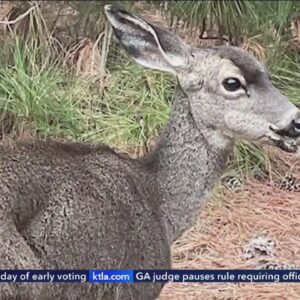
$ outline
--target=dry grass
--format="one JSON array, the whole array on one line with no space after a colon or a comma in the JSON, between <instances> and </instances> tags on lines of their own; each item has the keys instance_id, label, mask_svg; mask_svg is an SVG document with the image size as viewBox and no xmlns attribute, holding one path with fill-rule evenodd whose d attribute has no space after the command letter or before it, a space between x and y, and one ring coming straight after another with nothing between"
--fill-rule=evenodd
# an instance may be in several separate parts
<instances>
[{"instance_id":1,"label":"dry grass","mask_svg":"<svg viewBox=\"0 0 300 300\"><path fill-rule=\"evenodd\" d=\"M267 59L265 46L264 48L263 45L254 39L252 38L245 38L243 43L241 47L253 55L259 60L263 63L266 63Z\"/></svg>"},{"instance_id":2,"label":"dry grass","mask_svg":"<svg viewBox=\"0 0 300 300\"><path fill-rule=\"evenodd\" d=\"M199 217L198 223L181 237L173 246L173 268L178 269L248 269L263 268L273 263L280 266L294 264L300 269L300 193L279 189L273 182L261 182L254 179L250 179L246 182L244 191L235 194L227 190L221 189L218 197L208 205L206 209ZM300 284L263 284L253 283L237 284L215 283L206 284L196 283L169 283L164 289L159 299L163 300L170 299L281 299L300 299ZM250 259L245 259L243 252L251 240L259 234L263 234L276 242L274 257L266 255L259 254ZM300 161L289 155L282 156L282 151L279 158L285 169L289 167L288 173L292 173L300 182Z\"/></svg>"}]
</instances>

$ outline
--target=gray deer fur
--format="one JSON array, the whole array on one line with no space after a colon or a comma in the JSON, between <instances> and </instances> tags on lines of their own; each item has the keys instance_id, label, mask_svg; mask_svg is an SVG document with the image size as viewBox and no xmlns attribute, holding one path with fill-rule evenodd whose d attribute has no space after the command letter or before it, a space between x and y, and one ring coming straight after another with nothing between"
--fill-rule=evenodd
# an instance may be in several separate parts
<instances>
[{"instance_id":1,"label":"gray deer fur","mask_svg":"<svg viewBox=\"0 0 300 300\"><path fill-rule=\"evenodd\" d=\"M228 155L232 152L235 140L241 138L275 145L287 151L296 151L297 147L292 137L299 136L299 110L271 84L267 69L252 56L239 48L229 47L202 49L190 47L173 34L158 28L135 16L107 5L106 14L120 42L132 57L143 66L170 72L177 77L178 89L169 121L154 151L146 157L134 160L116 153L107 146L49 141L24 142L0 146L0 191L1 230L0 239L1 249L0 262L2 268L36 269L41 268L70 269L167 269L171 267L170 246L183 232L192 226L200 210L204 206L209 193L224 169ZM106 285L102 284L22 284L0 284L0 299L154 299L160 294L163 284ZM237 78L243 86L234 91L225 90L223 82L227 78Z\"/></svg>"}]
</instances>

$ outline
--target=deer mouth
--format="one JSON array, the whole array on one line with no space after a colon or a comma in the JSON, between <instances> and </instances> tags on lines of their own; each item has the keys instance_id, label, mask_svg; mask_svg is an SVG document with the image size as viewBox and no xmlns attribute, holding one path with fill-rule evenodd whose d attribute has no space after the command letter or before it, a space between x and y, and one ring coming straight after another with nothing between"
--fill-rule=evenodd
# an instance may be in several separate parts
<instances>
[{"instance_id":1,"label":"deer mouth","mask_svg":"<svg viewBox=\"0 0 300 300\"><path fill-rule=\"evenodd\" d=\"M286 152L293 153L298 153L300 149L300 145L299 134L291 135L288 136L286 130L279 129L275 126L271 125L270 127L270 131L265 137L275 146Z\"/></svg>"},{"instance_id":2,"label":"deer mouth","mask_svg":"<svg viewBox=\"0 0 300 300\"><path fill-rule=\"evenodd\" d=\"M281 138L277 140L273 140L273 141L275 145L276 146L282 150L286 152L293 153L297 153L299 145L297 144L296 140L294 140L290 138L285 137L281 137Z\"/></svg>"}]
</instances>

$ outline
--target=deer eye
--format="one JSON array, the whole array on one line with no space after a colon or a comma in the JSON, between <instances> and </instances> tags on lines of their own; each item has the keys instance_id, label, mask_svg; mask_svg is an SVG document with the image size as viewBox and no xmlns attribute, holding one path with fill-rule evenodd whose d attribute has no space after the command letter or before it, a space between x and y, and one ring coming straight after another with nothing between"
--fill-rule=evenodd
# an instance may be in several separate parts
<instances>
[{"instance_id":1,"label":"deer eye","mask_svg":"<svg viewBox=\"0 0 300 300\"><path fill-rule=\"evenodd\" d=\"M234 92L235 91L239 90L242 86L242 85L239 79L235 78L228 78L224 80L222 84L223 84L224 88L228 91Z\"/></svg>"}]
</instances>

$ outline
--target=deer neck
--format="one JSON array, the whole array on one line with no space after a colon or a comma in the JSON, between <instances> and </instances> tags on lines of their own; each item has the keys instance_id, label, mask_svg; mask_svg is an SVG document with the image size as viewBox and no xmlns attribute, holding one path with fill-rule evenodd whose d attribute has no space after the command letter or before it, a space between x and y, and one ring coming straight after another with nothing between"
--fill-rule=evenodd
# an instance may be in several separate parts
<instances>
[{"instance_id":1,"label":"deer neck","mask_svg":"<svg viewBox=\"0 0 300 300\"><path fill-rule=\"evenodd\" d=\"M212 189L214 184L224 170L228 155L233 149L233 141L229 140L218 131L204 126L199 121L195 122L190 109L188 100L180 90L174 102L169 121L161 138L152 156L152 166L155 166L156 177L159 188L159 205L165 224L168 240L170 244L182 234L187 229L193 225L200 210L206 202L207 196Z\"/></svg>"}]
</instances>

